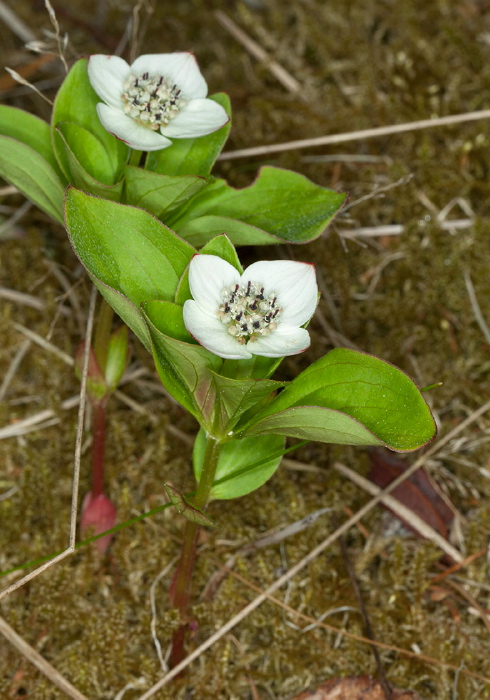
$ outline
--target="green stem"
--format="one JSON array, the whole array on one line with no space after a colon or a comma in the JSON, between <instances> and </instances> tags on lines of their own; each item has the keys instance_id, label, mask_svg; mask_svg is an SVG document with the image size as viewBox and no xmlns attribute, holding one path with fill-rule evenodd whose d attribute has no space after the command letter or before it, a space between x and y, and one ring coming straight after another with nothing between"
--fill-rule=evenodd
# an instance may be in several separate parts
<instances>
[{"instance_id":1,"label":"green stem","mask_svg":"<svg viewBox=\"0 0 490 700\"><path fill-rule=\"evenodd\" d=\"M129 164L135 166L139 166L142 156L142 151L140 150L132 150L130 155Z\"/></svg>"},{"instance_id":2,"label":"green stem","mask_svg":"<svg viewBox=\"0 0 490 700\"><path fill-rule=\"evenodd\" d=\"M106 401L106 400L105 398L101 400L93 402L92 435L92 487L91 491L94 498L104 493L104 466L105 444Z\"/></svg>"},{"instance_id":3,"label":"green stem","mask_svg":"<svg viewBox=\"0 0 490 700\"><path fill-rule=\"evenodd\" d=\"M195 564L197 544L200 526L188 520L186 524L180 560L175 577L171 599L172 605L180 611L181 626L174 633L172 641L171 666L174 667L183 660L185 653L185 640L187 629L187 618L191 595L192 576ZM212 436L207 435L204 462L200 480L193 502L197 508L203 509L207 503L214 481L220 450L220 442Z\"/></svg>"},{"instance_id":4,"label":"green stem","mask_svg":"<svg viewBox=\"0 0 490 700\"><path fill-rule=\"evenodd\" d=\"M97 321L93 345L95 355L102 375L105 375L105 371L107 360L108 347L112 328L112 324L114 312L111 306L102 298Z\"/></svg>"}]
</instances>

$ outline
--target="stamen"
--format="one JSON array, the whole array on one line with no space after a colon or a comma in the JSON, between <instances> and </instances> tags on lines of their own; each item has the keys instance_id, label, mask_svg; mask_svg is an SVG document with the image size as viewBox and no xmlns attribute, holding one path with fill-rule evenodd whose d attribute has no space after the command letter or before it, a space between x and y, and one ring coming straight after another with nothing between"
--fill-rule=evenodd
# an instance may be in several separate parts
<instances>
[{"instance_id":1,"label":"stamen","mask_svg":"<svg viewBox=\"0 0 490 700\"><path fill-rule=\"evenodd\" d=\"M124 84L124 91L121 97L124 104L124 112L139 123L153 130L164 128L168 123L178 115L180 111L188 103L181 96L181 90L175 85L171 86L162 75L151 75L147 72L137 76L130 74Z\"/></svg>"},{"instance_id":2,"label":"stamen","mask_svg":"<svg viewBox=\"0 0 490 700\"><path fill-rule=\"evenodd\" d=\"M235 284L221 291L222 302L217 311L217 316L223 324L228 326L227 330L241 345L250 342L256 342L260 337L268 335L277 328L283 309L277 304L277 296L275 292L270 293L266 300L264 296L264 287L249 280L246 285Z\"/></svg>"}]
</instances>

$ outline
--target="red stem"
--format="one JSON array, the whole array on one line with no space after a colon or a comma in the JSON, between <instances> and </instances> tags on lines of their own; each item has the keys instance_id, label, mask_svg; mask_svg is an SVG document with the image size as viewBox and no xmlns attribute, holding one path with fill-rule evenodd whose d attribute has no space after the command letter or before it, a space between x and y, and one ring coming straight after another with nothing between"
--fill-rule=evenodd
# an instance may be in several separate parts
<instances>
[{"instance_id":1,"label":"red stem","mask_svg":"<svg viewBox=\"0 0 490 700\"><path fill-rule=\"evenodd\" d=\"M185 642L187 631L187 615L191 597L192 578L196 557L197 544L200 527L188 520L186 523L183 546L180 560L174 584L174 591L172 597L172 605L180 611L181 619L181 625L173 634L171 655L170 662L172 668L181 662L185 655Z\"/></svg>"},{"instance_id":2,"label":"red stem","mask_svg":"<svg viewBox=\"0 0 490 700\"><path fill-rule=\"evenodd\" d=\"M196 523L188 520L186 524L181 555L171 596L172 605L180 611L181 624L174 634L172 639L171 666L175 667L185 658L185 643L188 626L188 613L191 597L192 578L196 557L197 544L200 528ZM220 449L220 441L209 434L206 439L206 447L203 466L197 490L193 502L198 509L203 509L208 501L214 481Z\"/></svg>"}]
</instances>

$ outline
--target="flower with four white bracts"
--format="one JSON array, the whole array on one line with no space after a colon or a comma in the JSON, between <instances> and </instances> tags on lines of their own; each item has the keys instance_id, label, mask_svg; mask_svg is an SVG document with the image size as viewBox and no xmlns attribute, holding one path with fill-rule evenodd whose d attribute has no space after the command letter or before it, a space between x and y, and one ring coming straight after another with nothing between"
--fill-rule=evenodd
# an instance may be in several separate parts
<instances>
[{"instance_id":1,"label":"flower with four white bracts","mask_svg":"<svg viewBox=\"0 0 490 700\"><path fill-rule=\"evenodd\" d=\"M193 299L185 302L183 312L185 326L191 335L202 345L213 353L226 359L250 359L254 354L269 357L281 357L300 353L310 346L309 332L302 327L313 315L319 299L314 265L291 261L260 261L249 266L242 275L229 263L217 256L198 254L191 261L189 271L189 283Z\"/></svg>"},{"instance_id":2,"label":"flower with four white bracts","mask_svg":"<svg viewBox=\"0 0 490 700\"><path fill-rule=\"evenodd\" d=\"M220 128L230 120L226 111L214 101L206 98L208 90L206 82L201 73L194 55L188 52L177 52L168 54L150 54L140 56L130 65L120 57L97 54L90 57L88 65L88 74L92 87L103 102L97 105L97 111L102 124L106 130L125 142L133 149L147 151L160 150L172 145L172 138L195 138L210 134Z\"/></svg>"}]
</instances>

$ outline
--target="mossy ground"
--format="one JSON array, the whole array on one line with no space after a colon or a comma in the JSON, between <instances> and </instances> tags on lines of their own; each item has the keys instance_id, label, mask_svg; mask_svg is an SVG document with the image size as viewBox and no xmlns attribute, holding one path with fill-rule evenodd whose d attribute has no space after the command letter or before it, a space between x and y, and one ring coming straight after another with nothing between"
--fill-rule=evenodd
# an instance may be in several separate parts
<instances>
[{"instance_id":1,"label":"mossy ground","mask_svg":"<svg viewBox=\"0 0 490 700\"><path fill-rule=\"evenodd\" d=\"M489 399L490 349L474 317L463 275L469 273L486 320L490 324L490 141L487 122L480 121L322 148L294 150L270 157L222 162L216 170L238 187L249 183L263 162L300 171L319 184L350 192L350 207L319 240L301 248L243 250L244 260L282 255L315 261L324 287L320 310L330 327L357 345L402 367L422 386L443 380L443 386L428 395L444 434ZM164 1L140 6L137 53L193 49L213 91L225 89L231 96L235 119L227 150L393 124L487 108L490 78L490 15L486 4L477 0L388 2L255 0L248 2ZM0 612L18 632L88 697L103 700L143 678L140 690L127 689L124 699L135 698L163 674L151 635L150 585L178 554L183 523L166 512L119 532L106 560L87 547L3 600ZM440 551L422 540L384 536L382 510L376 509L362 521L370 537L353 528L346 540L377 640L422 653L442 662L430 664L389 650L380 651L388 678L396 685L418 691L425 698L472 700L490 699L490 684L465 674L465 668L490 678L490 632L467 599L448 587L446 599L432 594L429 582L439 571ZM330 533L348 509L355 512L368 497L330 467L336 457L365 473L369 459L364 451L313 444L296 453L295 458L319 469L313 472L283 467L263 489L234 503L213 503L209 510L219 527L204 535L195 580L196 643L206 638L256 594L244 584L228 576L212 601L200 601L198 595L218 566L239 546L327 505L334 511L296 537L237 561L236 571L262 589ZM0 503L0 568L4 570L63 548L67 545L76 409L62 411L59 404L79 390L70 366L33 344L24 358L0 410L0 426L51 407L61 421L49 428L0 442L0 480L19 489ZM377 672L369 646L318 627L304 634L293 625L303 623L267 602L200 658L184 679L157 694L157 698L287 698L307 687L338 676ZM152 386L132 383L124 390L146 410L140 414L113 398L110 405L107 451L107 486L121 522L164 502L163 482L191 489L191 445L174 431L192 439L197 426ZM0 377L24 340L12 323L22 323L72 356L81 338L75 318L58 314L64 289L46 267L46 259L61 265L69 281L78 282L80 273L61 229L31 208L21 238L0 243L1 286L33 294L45 304L43 312L3 300L0 309ZM489 418L485 415L428 466L463 517L457 544L465 555L487 548L490 508ZM337 543L281 592L291 607L315 618L332 609L358 605ZM135 8L132 2L111 3L97 39L88 28L101 6L67 0L55 10L70 39L69 59L92 52L111 53ZM0 639L0 694L4 697L60 698L64 696L6 641ZM290 94L218 24L213 10L225 10L302 84L300 94ZM460 572L466 590L484 610L490 608L488 560L483 555ZM156 634L165 650L178 619L168 607L169 572L156 586L157 617ZM288 377L333 346L320 320L311 321L313 344L308 356L288 359L280 370ZM48 118L49 106L23 88L4 92L4 101ZM19 40L1 26L2 63L13 67L28 60ZM345 238L346 230L400 224L404 229L399 236ZM50 28L46 13L27 1L15 8L32 29ZM358 612L336 612L325 621L352 633L363 634ZM447 219L475 219L466 229L440 225L436 215L456 198L461 198ZM133 341L134 358L153 375L151 358ZM88 452L84 452L81 494L88 490ZM84 308L88 306L88 286L84 280L76 288ZM49 80L61 76L55 63L38 78ZM442 661L464 669L456 676ZM9 196L5 205L22 204L22 199Z\"/></svg>"}]
</instances>

